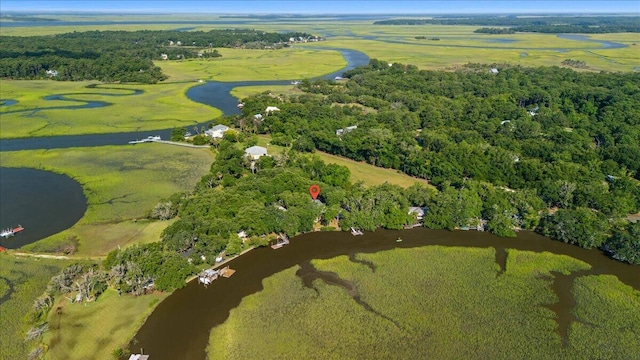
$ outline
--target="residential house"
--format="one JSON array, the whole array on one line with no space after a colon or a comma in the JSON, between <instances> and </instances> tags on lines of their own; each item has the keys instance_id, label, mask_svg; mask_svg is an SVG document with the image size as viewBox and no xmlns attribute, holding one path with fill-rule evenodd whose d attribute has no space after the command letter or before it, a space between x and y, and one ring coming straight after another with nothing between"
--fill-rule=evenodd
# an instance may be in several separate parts
<instances>
[{"instance_id":1,"label":"residential house","mask_svg":"<svg viewBox=\"0 0 640 360\"><path fill-rule=\"evenodd\" d=\"M272 112L276 111L280 111L280 109L274 106L269 106L265 109L265 113L268 115Z\"/></svg>"},{"instance_id":2,"label":"residential house","mask_svg":"<svg viewBox=\"0 0 640 360\"><path fill-rule=\"evenodd\" d=\"M250 157L251 159L256 160L263 156L267 156L267 149L263 147L259 146L253 146L246 149L245 150L245 155Z\"/></svg>"},{"instance_id":3,"label":"residential house","mask_svg":"<svg viewBox=\"0 0 640 360\"><path fill-rule=\"evenodd\" d=\"M164 60L168 60L168 54L162 53L161 55L161 59Z\"/></svg>"},{"instance_id":4,"label":"residential house","mask_svg":"<svg viewBox=\"0 0 640 360\"><path fill-rule=\"evenodd\" d=\"M425 214L425 212L424 208L420 207L410 207L408 213L410 215L415 215L417 220L420 221L422 221Z\"/></svg>"},{"instance_id":5,"label":"residential house","mask_svg":"<svg viewBox=\"0 0 640 360\"><path fill-rule=\"evenodd\" d=\"M497 68L491 68L490 71L490 73L494 74L498 74L499 72Z\"/></svg>"},{"instance_id":6,"label":"residential house","mask_svg":"<svg viewBox=\"0 0 640 360\"><path fill-rule=\"evenodd\" d=\"M356 129L357 129L357 125L352 125L354 126L350 126L343 129L340 129L336 130L336 135L339 136L340 136Z\"/></svg>"},{"instance_id":7,"label":"residential house","mask_svg":"<svg viewBox=\"0 0 640 360\"><path fill-rule=\"evenodd\" d=\"M56 77L58 75L58 71L56 70L48 70L46 71L46 75L47 75L51 77Z\"/></svg>"},{"instance_id":8,"label":"residential house","mask_svg":"<svg viewBox=\"0 0 640 360\"><path fill-rule=\"evenodd\" d=\"M222 138L225 132L231 129L227 126L219 124L205 131L205 135L206 135L212 138Z\"/></svg>"},{"instance_id":9,"label":"residential house","mask_svg":"<svg viewBox=\"0 0 640 360\"><path fill-rule=\"evenodd\" d=\"M263 119L263 115L261 114L257 114L253 116L253 119L256 121L262 121Z\"/></svg>"}]
</instances>

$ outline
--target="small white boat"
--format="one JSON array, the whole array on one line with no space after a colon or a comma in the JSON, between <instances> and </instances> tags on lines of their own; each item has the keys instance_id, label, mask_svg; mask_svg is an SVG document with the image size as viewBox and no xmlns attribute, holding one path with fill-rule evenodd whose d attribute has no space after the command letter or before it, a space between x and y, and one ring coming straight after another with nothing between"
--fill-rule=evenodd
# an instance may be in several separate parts
<instances>
[{"instance_id":1,"label":"small white boat","mask_svg":"<svg viewBox=\"0 0 640 360\"><path fill-rule=\"evenodd\" d=\"M356 229L352 227L351 226L351 231L352 235L357 236L363 235L363 232L360 230Z\"/></svg>"}]
</instances>

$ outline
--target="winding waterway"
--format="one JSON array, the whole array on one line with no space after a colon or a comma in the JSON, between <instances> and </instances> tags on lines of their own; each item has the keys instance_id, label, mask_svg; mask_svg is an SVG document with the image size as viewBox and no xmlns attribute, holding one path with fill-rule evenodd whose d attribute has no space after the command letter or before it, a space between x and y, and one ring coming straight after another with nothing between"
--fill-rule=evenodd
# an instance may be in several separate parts
<instances>
[{"instance_id":1,"label":"winding waterway","mask_svg":"<svg viewBox=\"0 0 640 360\"><path fill-rule=\"evenodd\" d=\"M138 352L141 348L155 360L172 359L206 359L205 350L211 328L222 323L228 318L230 310L238 306L244 297L262 290L262 280L285 269L295 266L301 267L298 276L308 285L308 279L319 278L343 288L359 302L357 290L344 280L337 278L330 273L317 272L308 264L311 259L325 259L345 255L355 260L354 253L370 253L397 248L409 248L431 245L492 248L496 248L496 261L501 269L496 272L497 276L506 268L506 248L567 255L591 264L592 268L578 275L614 274L623 282L640 290L640 273L636 267L609 259L598 250L588 250L549 239L530 232L520 232L517 238L501 238L488 233L471 231L458 231L452 232L417 228L402 231L378 230L358 237L345 232L317 232L301 235L292 239L290 244L276 251L268 247L256 249L232 261L229 266L237 271L232 278L215 280L207 289L193 280L184 288L176 291L160 303L136 335L130 346L131 351ZM561 335L573 320L572 313L574 303L570 292L575 276L555 276L552 289L558 292L560 302L549 307L558 315L558 330ZM394 241L401 235L404 240L400 243ZM361 264L371 268L373 264Z\"/></svg>"},{"instance_id":2,"label":"winding waterway","mask_svg":"<svg viewBox=\"0 0 640 360\"><path fill-rule=\"evenodd\" d=\"M42 149L103 146L108 145L122 145L133 139L138 139L158 135L164 138L169 138L172 129L161 129L161 130L85 135L68 135L47 137L12 139L0 139L0 151L12 151ZM287 85L297 78L287 80L263 81L245 81L227 82L209 81L189 89L186 94L193 101L209 105L219 109L226 115L238 114L237 99L230 94L233 88L245 86L280 85ZM324 47L313 47L319 49L340 51L347 62L347 66L334 72L318 77L324 79L332 79L343 74L345 71L368 64L370 58L365 54L355 50ZM107 102L82 100L71 97L75 95L90 95L96 93L75 93L73 94L60 94L47 97L52 101L77 101L83 103L75 105L57 106L24 111L11 110L3 113L22 112L29 112L33 113L45 109L75 109L108 106ZM142 90L130 90L129 94L99 94L111 96L129 96L141 94Z\"/></svg>"}]
</instances>

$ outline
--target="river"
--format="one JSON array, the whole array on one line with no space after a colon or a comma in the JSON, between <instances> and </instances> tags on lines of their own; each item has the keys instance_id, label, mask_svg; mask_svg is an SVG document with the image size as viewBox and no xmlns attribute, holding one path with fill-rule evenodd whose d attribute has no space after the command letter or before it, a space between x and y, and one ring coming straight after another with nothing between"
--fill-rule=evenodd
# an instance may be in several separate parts
<instances>
[{"instance_id":1,"label":"river","mask_svg":"<svg viewBox=\"0 0 640 360\"><path fill-rule=\"evenodd\" d=\"M130 351L138 353L141 347L153 360L194 359L204 359L210 330L215 326L223 323L229 315L229 311L237 306L244 297L262 290L262 280L278 272L297 265L302 266L311 259L325 259L343 255L377 252L394 248L409 248L432 245L472 247L494 247L496 251L496 260L501 270L506 266L506 248L568 255L592 265L592 270L580 272L580 276L595 274L614 274L623 282L640 290L640 274L637 267L612 260L597 250L588 250L549 239L530 232L520 232L517 238L502 238L483 232L430 230L422 228L401 231L379 230L367 233L363 236L353 236L347 232L317 232L300 235L292 239L290 244L276 251L268 247L253 250L229 263L230 267L237 270L232 278L215 280L207 289L193 280L184 288L178 290L161 302L144 324L131 343ZM559 329L566 329L572 320L573 300L570 291L574 276L557 276L552 287L562 301L549 307L557 314ZM399 235L404 239L402 243L395 242Z\"/></svg>"},{"instance_id":2,"label":"river","mask_svg":"<svg viewBox=\"0 0 640 360\"><path fill-rule=\"evenodd\" d=\"M12 228L21 225L26 229L10 238L0 238L0 246L14 249L47 237L73 226L84 214L87 208L87 200L79 183L67 176L43 170L7 168L2 167L0 171L0 229Z\"/></svg>"}]
</instances>

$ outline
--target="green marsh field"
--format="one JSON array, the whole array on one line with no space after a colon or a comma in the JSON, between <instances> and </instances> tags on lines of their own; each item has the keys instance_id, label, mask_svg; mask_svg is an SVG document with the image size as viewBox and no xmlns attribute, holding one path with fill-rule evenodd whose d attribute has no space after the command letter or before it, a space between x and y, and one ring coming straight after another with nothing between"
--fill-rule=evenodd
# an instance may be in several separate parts
<instances>
[{"instance_id":1,"label":"green marsh field","mask_svg":"<svg viewBox=\"0 0 640 360\"><path fill-rule=\"evenodd\" d=\"M88 199L89 206L83 218L71 228L48 238L27 246L26 249L34 251L45 251L70 238L77 238L80 243L78 254L84 256L104 255L118 246L124 246L132 243L157 241L161 232L169 222L149 222L144 219L149 211L161 200L178 192L191 190L200 179L208 170L213 159L213 153L208 149L193 149L161 144L140 144L135 145L49 150L38 150L0 153L0 162L7 167L31 167L65 174L80 182Z\"/></svg>"},{"instance_id":2,"label":"green marsh field","mask_svg":"<svg viewBox=\"0 0 640 360\"><path fill-rule=\"evenodd\" d=\"M576 301L575 314L566 339L560 338L554 312L547 307L559 301L550 286L556 273L568 274L589 269L589 265L567 256L509 250L505 272L501 273L495 262L495 249L446 248L433 246L414 249L398 249L372 254L357 254L357 262L351 262L346 256L325 260L313 260L312 265L320 276L308 288L297 274L299 267L290 268L263 281L264 290L248 297L233 311L226 322L211 331L208 353L209 359L296 358L331 359L405 359L426 358L449 359L583 359L587 358L628 359L636 357L640 350L640 293L610 276L577 277L573 290Z\"/></svg>"},{"instance_id":3,"label":"green marsh field","mask_svg":"<svg viewBox=\"0 0 640 360\"><path fill-rule=\"evenodd\" d=\"M209 59L191 59L185 60L156 62L169 77L169 81L190 81L195 79L212 80L225 82L234 81L291 80L315 77L331 73L345 67L347 63L338 51L295 48L287 48L276 50L263 50L229 49L225 48L218 50L222 57Z\"/></svg>"},{"instance_id":4,"label":"green marsh field","mask_svg":"<svg viewBox=\"0 0 640 360\"><path fill-rule=\"evenodd\" d=\"M192 126L221 116L221 112L209 106L193 102L186 97L185 91L197 83L171 83L150 85L142 84L102 84L82 81L78 82L7 80L2 80L0 91L0 98L16 100L16 104L0 108L1 138L19 138L63 135L126 132L161 129L183 126ZM90 108L64 109L59 107L83 106L88 101L108 102L110 106ZM45 100L44 96L61 95L72 100ZM135 91L143 91L139 95Z\"/></svg>"}]
</instances>

